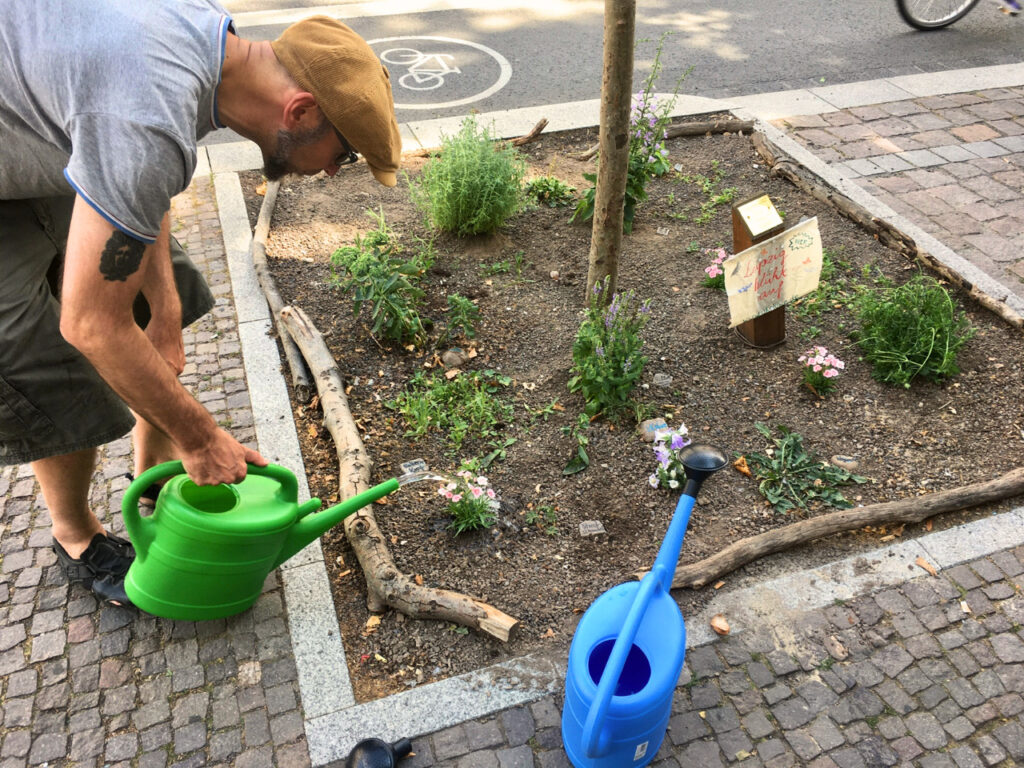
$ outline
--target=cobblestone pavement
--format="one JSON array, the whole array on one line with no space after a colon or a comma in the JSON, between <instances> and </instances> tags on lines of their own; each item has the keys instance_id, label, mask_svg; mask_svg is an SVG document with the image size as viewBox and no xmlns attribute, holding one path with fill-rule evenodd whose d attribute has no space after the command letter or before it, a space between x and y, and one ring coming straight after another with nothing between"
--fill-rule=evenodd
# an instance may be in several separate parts
<instances>
[{"instance_id":1,"label":"cobblestone pavement","mask_svg":"<svg viewBox=\"0 0 1024 768\"><path fill-rule=\"evenodd\" d=\"M1021 547L868 595L805 614L787 625L726 637L688 652L666 737L652 764L653 768L716 768L733 764L745 768L875 768L879 766L916 766L920 768L1008 768L1024 764L1024 609L1024 551ZM400 764L405 768L566 768L569 764L561 747L560 698L556 696L413 740L415 755Z\"/></svg>"},{"instance_id":2,"label":"cobblestone pavement","mask_svg":"<svg viewBox=\"0 0 1024 768\"><path fill-rule=\"evenodd\" d=\"M655 768L758 766L970 768L1024 766L1024 546L807 613L755 632L742 632L689 650L664 743L653 762ZM98 605L85 589L68 586L50 549L49 518L28 466L0 468L0 766L306 766L310 763L288 618L278 574L271 574L254 609L232 619L202 623L174 622ZM1024 89L1011 88L879 104L777 121L797 142L1011 289L1021 291L1024 166ZM185 384L244 443L256 441L219 221L209 180L203 177L173 203L173 230L205 272L219 301L213 313L187 330ZM413 739L415 754L400 763L405 768L551 768L569 766L560 741L561 696L555 695ZM91 501L115 532L124 529L118 510L131 462L129 440L123 439L104 447Z\"/></svg>"},{"instance_id":3,"label":"cobblestone pavement","mask_svg":"<svg viewBox=\"0 0 1024 768\"><path fill-rule=\"evenodd\" d=\"M1021 297L1024 292L1024 87L959 93L864 106L822 114L787 118L773 122L837 170L852 178L867 191Z\"/></svg>"},{"instance_id":4,"label":"cobblestone pavement","mask_svg":"<svg viewBox=\"0 0 1024 768\"><path fill-rule=\"evenodd\" d=\"M79 585L69 586L50 546L49 517L29 466L0 467L0 768L30 765L119 766L309 766L290 636L277 574L271 575L254 609L228 620L197 623L164 620L113 607L99 608L91 593ZM189 328L184 338L188 365L181 380L242 443L255 445L252 414L244 374L219 221L209 178L203 178L174 200L171 229L206 275L218 302L212 313ZM130 439L124 438L104 447L90 502L106 525L123 532L119 504L132 465Z\"/></svg>"}]
</instances>

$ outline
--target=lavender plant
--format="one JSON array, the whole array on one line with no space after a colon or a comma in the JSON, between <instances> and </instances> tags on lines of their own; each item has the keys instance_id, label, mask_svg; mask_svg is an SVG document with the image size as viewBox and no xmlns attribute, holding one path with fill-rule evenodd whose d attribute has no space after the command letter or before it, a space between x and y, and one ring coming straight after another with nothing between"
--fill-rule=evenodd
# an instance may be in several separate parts
<instances>
[{"instance_id":1,"label":"lavender plant","mask_svg":"<svg viewBox=\"0 0 1024 768\"><path fill-rule=\"evenodd\" d=\"M615 293L606 307L602 299L610 283L606 280L596 284L584 319L578 331L573 347L573 365L568 385L570 392L581 392L585 401L584 412L591 418L603 413L614 417L628 405L631 393L642 374L647 358L640 353L643 343L640 334L650 318L650 301L638 302L633 291Z\"/></svg>"},{"instance_id":2,"label":"lavender plant","mask_svg":"<svg viewBox=\"0 0 1024 768\"><path fill-rule=\"evenodd\" d=\"M669 33L664 33L659 41L650 72L644 82L644 88L634 96L630 114L630 132L629 157L623 215L623 231L627 234L631 233L637 205L647 200L646 186L651 179L664 175L670 168L667 149L664 144L666 131L671 119L670 115L675 105L680 88L689 70L681 75L670 98L659 100L654 93L654 87L663 66L660 59L665 39ZM596 172L582 175L592 186L583 193L570 220L588 221L593 217L597 178Z\"/></svg>"}]
</instances>

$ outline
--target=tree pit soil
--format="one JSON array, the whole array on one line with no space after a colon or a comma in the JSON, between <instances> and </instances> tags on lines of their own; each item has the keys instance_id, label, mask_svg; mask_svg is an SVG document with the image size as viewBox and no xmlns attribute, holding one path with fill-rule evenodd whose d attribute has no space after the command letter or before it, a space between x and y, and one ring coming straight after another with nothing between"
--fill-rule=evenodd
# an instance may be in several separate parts
<instances>
[{"instance_id":1,"label":"tree pit soil","mask_svg":"<svg viewBox=\"0 0 1024 768\"><path fill-rule=\"evenodd\" d=\"M515 216L493 236L434 236L437 260L421 284L427 295L420 314L436 321L432 343L418 352L381 344L370 336L366 316L354 317L351 299L330 285L330 254L377 226L366 211L379 211L407 249L432 236L410 200L407 179L390 189L377 185L361 162L330 178L286 179L280 188L266 245L271 272L284 302L303 308L323 335L345 381L349 404L371 458L373 483L399 475L401 463L422 457L437 472L452 473L461 459L487 456L495 446L472 439L455 455L437 432L413 441L392 402L417 371L442 372L441 354L454 344L437 345L449 293L474 300L482 314L474 338L456 343L473 354L462 369L492 369L512 379L504 392L516 409L501 438L514 441L485 471L502 502L496 526L456 537L435 483L411 484L373 508L399 568L422 584L461 592L492 604L520 621L509 643L441 621L410 620L392 609L375 618L366 610L366 582L340 525L322 539L356 699L366 701L529 653L546 652L565 659L576 623L597 596L652 565L679 495L647 484L657 463L633 416L593 422L587 431L590 467L575 475L562 474L577 445L562 429L575 423L584 403L567 389L573 342L583 317L591 226L568 222L572 208L533 207ZM837 268L832 284L868 284L876 272L902 283L923 268L886 247L831 207L770 173L747 135L719 134L668 141L672 172L648 184L649 199L638 207L633 233L624 237L617 286L651 302L651 318L643 334L648 361L635 396L640 415L688 427L693 439L722 447L731 458L771 447L754 425L784 426L803 436L805 448L823 460L851 456L871 482L842 489L858 505L907 498L994 478L1015 467L1024 432L1024 403L1017 392L1024 361L1020 332L949 285L977 331L958 357L961 373L943 384L916 381L906 390L877 382L849 336L856 319L841 298L815 314L803 311L806 300L786 307L786 342L769 349L751 348L730 328L726 295L702 284L710 258L702 249L721 246L733 251L730 204L716 206L703 224L700 207L728 189L736 201L767 193L790 226L813 215ZM691 563L718 552L733 542L833 508L817 507L789 515L775 513L758 492L757 482L730 466L707 481L689 524L679 563ZM723 578L725 591L784 570L815 565L1010 508L1013 500L936 517L922 525L874 528L836 535L748 565ZM595 162L573 157L597 143L596 128L546 135L520 148L532 177L553 176L583 191ZM338 454L317 406L292 401L311 493L332 504L338 497ZM803 386L799 355L820 344L847 363L834 392L823 400ZM715 588L674 592L686 617L708 604ZM261 207L258 172L241 177L252 224ZM427 160L407 156L402 168L414 178ZM606 533L582 536L580 523L597 520Z\"/></svg>"}]
</instances>

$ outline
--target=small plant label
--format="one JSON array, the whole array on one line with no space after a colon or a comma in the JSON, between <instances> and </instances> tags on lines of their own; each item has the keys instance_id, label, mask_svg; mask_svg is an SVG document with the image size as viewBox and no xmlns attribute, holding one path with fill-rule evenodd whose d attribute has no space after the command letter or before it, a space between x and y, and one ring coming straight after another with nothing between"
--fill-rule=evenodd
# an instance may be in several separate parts
<instances>
[{"instance_id":1,"label":"small plant label","mask_svg":"<svg viewBox=\"0 0 1024 768\"><path fill-rule=\"evenodd\" d=\"M822 244L816 217L804 221L775 236L756 244L726 260L723 265L731 319L730 326L734 327L783 306L789 301L812 292L817 288L822 264Z\"/></svg>"},{"instance_id":2,"label":"small plant label","mask_svg":"<svg viewBox=\"0 0 1024 768\"><path fill-rule=\"evenodd\" d=\"M663 418L652 418L641 423L638 428L644 442L653 442L658 432L668 429L667 424Z\"/></svg>"},{"instance_id":3,"label":"small plant label","mask_svg":"<svg viewBox=\"0 0 1024 768\"><path fill-rule=\"evenodd\" d=\"M581 521L579 527L580 535L584 537L594 536L606 533L604 526L600 521L594 520L590 520L586 521Z\"/></svg>"},{"instance_id":4,"label":"small plant label","mask_svg":"<svg viewBox=\"0 0 1024 768\"><path fill-rule=\"evenodd\" d=\"M424 459L415 459L403 463L399 466L403 474L413 474L430 471L426 462Z\"/></svg>"}]
</instances>

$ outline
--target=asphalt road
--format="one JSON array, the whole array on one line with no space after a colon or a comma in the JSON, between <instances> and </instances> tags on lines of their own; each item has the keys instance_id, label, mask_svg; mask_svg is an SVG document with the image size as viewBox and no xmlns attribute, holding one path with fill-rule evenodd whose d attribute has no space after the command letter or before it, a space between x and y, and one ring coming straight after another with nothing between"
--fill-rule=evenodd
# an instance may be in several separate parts
<instances>
[{"instance_id":1,"label":"asphalt road","mask_svg":"<svg viewBox=\"0 0 1024 768\"><path fill-rule=\"evenodd\" d=\"M658 90L670 91L685 72L682 92L716 98L859 81L898 75L1020 62L1024 17L1011 18L999 13L994 2L985 0L964 19L946 30L924 33L912 30L899 19L893 0L757 0L639 0L637 14L637 52L634 91L641 88L664 32ZM598 98L601 84L603 1L595 0L391 0L333 5L275 8L275 0L227 0L240 34L253 39L273 39L291 21L319 11L350 23L390 63L399 122L464 115L472 109L482 112Z\"/></svg>"}]
</instances>

